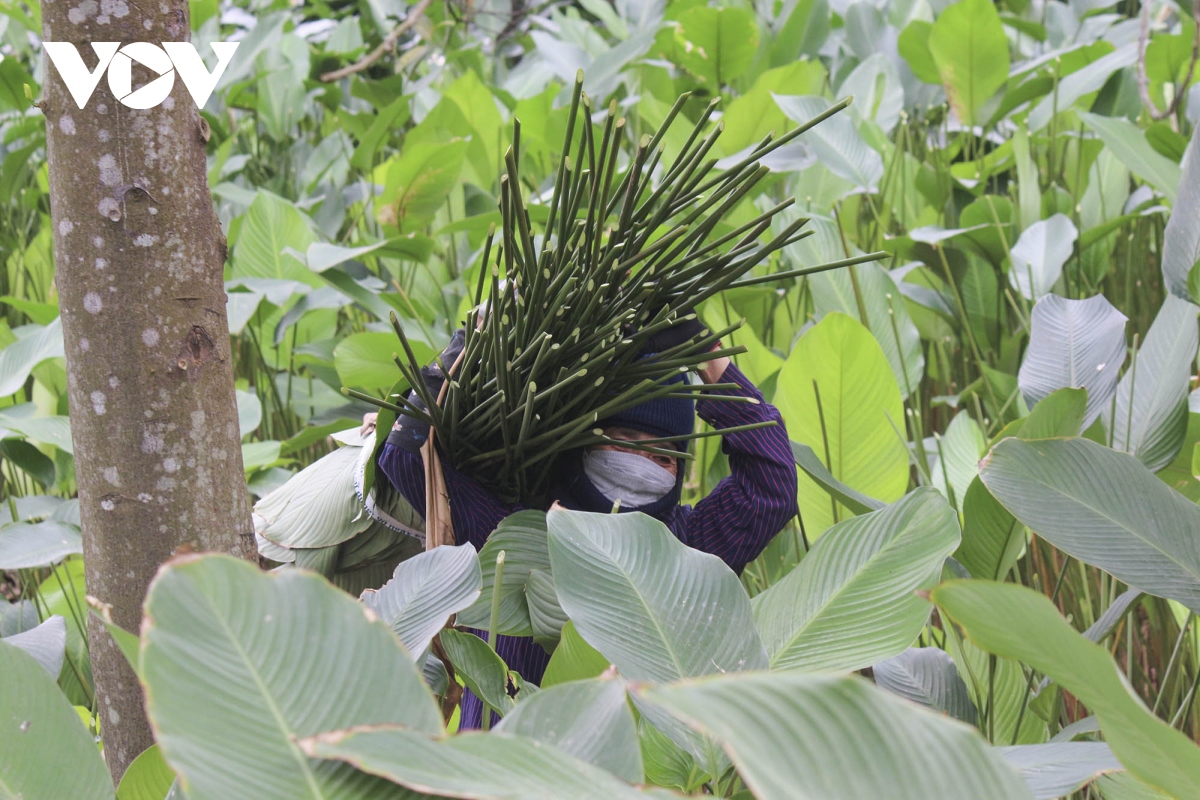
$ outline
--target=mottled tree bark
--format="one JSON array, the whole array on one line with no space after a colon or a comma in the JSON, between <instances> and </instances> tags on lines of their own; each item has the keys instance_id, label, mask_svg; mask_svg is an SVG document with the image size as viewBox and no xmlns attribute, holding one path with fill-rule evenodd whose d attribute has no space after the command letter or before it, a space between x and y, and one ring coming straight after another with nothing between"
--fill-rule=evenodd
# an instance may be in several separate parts
<instances>
[{"instance_id":1,"label":"mottled tree bark","mask_svg":"<svg viewBox=\"0 0 1200 800\"><path fill-rule=\"evenodd\" d=\"M88 593L112 605L114 621L128 630L138 630L145 590L161 564L180 549L227 552L251 560L255 555L249 498L244 481L223 284L225 243L208 191L204 147L208 129L178 76L170 96L160 107L135 111L117 102L104 78L84 109L77 108L55 67L47 60L42 109L47 119L47 153L58 288L65 344L70 414L80 501ZM136 5L129 0L43 0L44 40L74 43L90 70L97 64L89 42L187 41L190 35L187 0L160 0ZM89 638L106 758L115 781L140 752L153 743L137 679L102 627L89 624ZM133 89L157 76L135 63Z\"/></svg>"}]
</instances>

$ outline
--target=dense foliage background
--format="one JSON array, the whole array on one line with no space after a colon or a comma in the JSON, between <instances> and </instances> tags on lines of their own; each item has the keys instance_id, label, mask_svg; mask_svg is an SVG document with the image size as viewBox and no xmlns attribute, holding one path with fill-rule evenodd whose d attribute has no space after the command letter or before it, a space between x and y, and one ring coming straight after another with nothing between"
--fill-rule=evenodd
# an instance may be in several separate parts
<instances>
[{"instance_id":1,"label":"dense foliage background","mask_svg":"<svg viewBox=\"0 0 1200 800\"><path fill-rule=\"evenodd\" d=\"M680 93L691 92L682 116L695 121L715 97L723 131L712 153L731 162L770 132L784 132L850 95L851 106L767 159L773 173L727 215L728 230L795 196L779 226L804 215L813 234L755 268L763 275L885 249L889 260L725 292L699 309L713 330L745 317L738 364L782 411L802 470L797 522L740 576L685 550L647 520L558 513L514 522L503 589L505 626L559 646L542 690L505 691L506 671L473 636L441 634L460 677L505 716L501 735L446 737L425 683L444 694L447 676L423 655L448 614L490 604L496 555L451 548L409 562L373 607L408 649L364 618L348 595L299 570L271 580L224 558L193 559L166 569L152 589L139 650L121 635L147 688L160 745L131 769L120 797L162 797L178 771L190 796L359 797L408 789L445 796L625 796L635 783L743 797L1053 797L1200 797L1200 639L1195 620L1200 607L1200 396L1193 398L1200 284L1200 160L1192 86L1200 28L1188 3L888 0L475 2L199 2L190 3L194 42L242 41L207 108L210 186L230 246L227 285L247 486L259 498L339 446L328 434L355 426L369 405L346 401L341 386L379 396L398 380L389 314L396 312L421 361L440 351L469 308L514 118L521 120L521 181L531 208L549 200L576 71L598 110L613 98L631 142L657 129ZM0 643L0 723L45 702L47 725L0 754L0 796L112 796L85 730L103 739L82 628L87 620L46 178L39 7L0 0L0 587L0 636L40 659L62 692L19 650ZM355 595L392 575L332 533L295 551ZM729 470L714 440L699 443L684 500L700 498ZM954 725L844 673L861 669L881 687L963 722ZM668 156L683 147L687 124L662 141ZM595 677L611 663L632 685ZM60 693L79 713L57 717ZM772 670L693 682L704 674Z\"/></svg>"}]
</instances>

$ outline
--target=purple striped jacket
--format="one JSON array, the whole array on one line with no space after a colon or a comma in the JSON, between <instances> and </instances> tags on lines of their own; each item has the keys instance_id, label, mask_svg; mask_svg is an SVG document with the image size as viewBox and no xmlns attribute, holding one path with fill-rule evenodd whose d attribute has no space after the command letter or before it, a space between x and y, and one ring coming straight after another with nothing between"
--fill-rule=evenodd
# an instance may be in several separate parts
<instances>
[{"instance_id":1,"label":"purple striped jacket","mask_svg":"<svg viewBox=\"0 0 1200 800\"><path fill-rule=\"evenodd\" d=\"M738 573L757 556L796 513L797 471L781 415L738 368L730 363L720 382L737 384L739 389L717 390L711 394L740 395L759 399L759 404L725 402L702 399L697 402L697 415L716 429L772 420L778 423L774 426L724 435L721 449L729 458L731 473L695 506L676 506L661 519L682 543L719 557ZM523 507L502 503L483 488L477 481L442 463L457 544L469 542L479 549L502 519ZM420 456L389 444L383 446L378 462L382 472L423 517L425 513L425 474ZM497 643L497 653L524 678L539 684L550 656L530 638L501 636ZM464 694L460 724L461 729L480 727L482 708L480 701L468 691ZM477 631L485 640L488 634Z\"/></svg>"}]
</instances>

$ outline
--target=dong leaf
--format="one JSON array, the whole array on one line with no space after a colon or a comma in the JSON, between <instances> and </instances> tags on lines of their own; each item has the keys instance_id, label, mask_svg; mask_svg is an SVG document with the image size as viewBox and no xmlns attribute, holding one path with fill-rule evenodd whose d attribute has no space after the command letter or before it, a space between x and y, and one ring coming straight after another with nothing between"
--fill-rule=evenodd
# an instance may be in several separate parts
<instances>
[{"instance_id":1,"label":"dong leaf","mask_svg":"<svg viewBox=\"0 0 1200 800\"><path fill-rule=\"evenodd\" d=\"M689 9L679 17L675 35L675 52L681 66L717 91L742 75L754 59L758 42L758 30L752 12L739 8L716 8L699 5Z\"/></svg>"},{"instance_id":2,"label":"dong leaf","mask_svg":"<svg viewBox=\"0 0 1200 800\"><path fill-rule=\"evenodd\" d=\"M1188 284L1189 273L1200 258L1200 137L1194 130L1182 163L1182 172L1179 183L1180 190L1163 235L1162 272L1167 289L1175 296L1189 300L1193 299Z\"/></svg>"},{"instance_id":3,"label":"dong leaf","mask_svg":"<svg viewBox=\"0 0 1200 800\"><path fill-rule=\"evenodd\" d=\"M284 253L287 247L303 252L316 238L305 216L290 202L265 190L259 190L245 216L231 258L232 278L262 278L295 281L315 287L323 286L324 281L297 259Z\"/></svg>"},{"instance_id":4,"label":"dong leaf","mask_svg":"<svg viewBox=\"0 0 1200 800\"><path fill-rule=\"evenodd\" d=\"M932 486L944 494L956 508L961 508L970 484L977 475L977 463L987 449L987 442L981 427L966 411L960 411L951 421L943 435L936 437L936 448L937 458L931 470L930 478Z\"/></svg>"},{"instance_id":5,"label":"dong leaf","mask_svg":"<svg viewBox=\"0 0 1200 800\"><path fill-rule=\"evenodd\" d=\"M826 120L799 137L799 141L807 145L830 172L853 182L859 190L873 191L884 174L882 157L866 143L856 130L850 115L840 114ZM786 116L793 121L802 124L832 107L830 101L818 96L791 96L772 93L775 101Z\"/></svg>"},{"instance_id":6,"label":"dong leaf","mask_svg":"<svg viewBox=\"0 0 1200 800\"><path fill-rule=\"evenodd\" d=\"M1014 516L1056 547L1148 593L1169 597L1200 613L1200 549L1192 532L1200 528L1200 509L1149 472L1137 459L1085 439L1024 441L1006 438L994 447L981 465L981 479L988 489Z\"/></svg>"},{"instance_id":7,"label":"dong leaf","mask_svg":"<svg viewBox=\"0 0 1200 800\"><path fill-rule=\"evenodd\" d=\"M799 469L820 486L854 515L865 514L884 507L884 503L857 492L834 478L813 450L807 445L791 442L793 455Z\"/></svg>"},{"instance_id":8,"label":"dong leaf","mask_svg":"<svg viewBox=\"0 0 1200 800\"><path fill-rule=\"evenodd\" d=\"M1037 800L1054 800L1071 794L1103 774L1124 771L1122 765L1113 754L1108 744L1101 742L1056 742L1042 744L1009 746L997 748L1001 756L1010 764L1017 769Z\"/></svg>"},{"instance_id":9,"label":"dong leaf","mask_svg":"<svg viewBox=\"0 0 1200 800\"><path fill-rule=\"evenodd\" d=\"M977 475L970 483L963 501L963 541L953 557L976 578L1003 579L1018 559L1025 544L1025 528L985 487ZM1058 389L1036 403L1029 415L1009 425L1005 430L1023 439L1036 439L1075 436L1080 432L1088 397L1084 389Z\"/></svg>"},{"instance_id":10,"label":"dong leaf","mask_svg":"<svg viewBox=\"0 0 1200 800\"><path fill-rule=\"evenodd\" d=\"M425 651L433 637L448 621L450 615L468 606L479 596L482 581L477 555L472 545L444 546L420 553L397 566L390 580L377 590L369 589L362 594L363 603L392 629L410 654L417 656Z\"/></svg>"},{"instance_id":11,"label":"dong leaf","mask_svg":"<svg viewBox=\"0 0 1200 800\"><path fill-rule=\"evenodd\" d=\"M1134 124L1123 118L1102 116L1078 111L1076 113L1082 122L1095 133L1122 163L1166 198L1169 203L1174 205L1181 180L1181 171L1179 166L1153 149L1140 129ZM1174 289L1174 282L1170 288Z\"/></svg>"},{"instance_id":12,"label":"dong leaf","mask_svg":"<svg viewBox=\"0 0 1200 800\"><path fill-rule=\"evenodd\" d=\"M496 570L496 558L502 550L505 554L505 564L502 577L498 630L502 635L531 636L534 632L526 590L530 574L535 570L549 573L551 562L547 549L546 514L535 510L527 510L510 515L502 520L478 554L482 575L482 590L477 600L458 615L458 624L481 628L489 626Z\"/></svg>"},{"instance_id":13,"label":"dong leaf","mask_svg":"<svg viewBox=\"0 0 1200 800\"><path fill-rule=\"evenodd\" d=\"M995 6L990 0L960 0L941 12L929 34L928 47L951 105L963 124L973 126L982 122L981 113L984 105L1007 81L1009 66L1009 45Z\"/></svg>"},{"instance_id":14,"label":"dong leaf","mask_svg":"<svg viewBox=\"0 0 1200 800\"><path fill-rule=\"evenodd\" d=\"M63 616L54 615L33 629L13 634L4 638L6 643L20 648L33 657L55 680L59 676L63 663L66 644L66 628Z\"/></svg>"},{"instance_id":15,"label":"dong leaf","mask_svg":"<svg viewBox=\"0 0 1200 800\"><path fill-rule=\"evenodd\" d=\"M117 794L117 800L162 800L167 797L176 778L174 771L166 763L157 744L139 754L130 764L121 779Z\"/></svg>"},{"instance_id":16,"label":"dong leaf","mask_svg":"<svg viewBox=\"0 0 1200 800\"><path fill-rule=\"evenodd\" d=\"M1087 65L1067 75L1060 80L1052 93L1043 98L1030 112L1027 125L1029 133L1035 133L1046 127L1057 112L1069 109L1079 99L1102 88L1115 71L1134 65L1137 58L1137 49L1134 41L1098 58Z\"/></svg>"},{"instance_id":17,"label":"dong leaf","mask_svg":"<svg viewBox=\"0 0 1200 800\"><path fill-rule=\"evenodd\" d=\"M0 397L8 396L22 388L36 366L46 360L64 355L61 322L59 317L43 327L28 328L24 331L18 330L19 335L16 341L0 350Z\"/></svg>"},{"instance_id":18,"label":"dong leaf","mask_svg":"<svg viewBox=\"0 0 1200 800\"><path fill-rule=\"evenodd\" d=\"M905 422L901 394L884 353L870 331L844 314L830 313L803 335L792 351L779 374L775 402L785 420L790 439L813 449L834 479L860 493L887 503L902 497L909 480L908 451L896 430L903 431ZM802 475L799 490L800 509L810 538L822 532L836 520L829 495L820 485ZM839 518L849 514L839 507L836 511Z\"/></svg>"},{"instance_id":19,"label":"dong leaf","mask_svg":"<svg viewBox=\"0 0 1200 800\"><path fill-rule=\"evenodd\" d=\"M82 553L82 537L78 526L50 519L37 522L19 522L0 525L0 569L13 570L48 566L60 562L69 555Z\"/></svg>"},{"instance_id":20,"label":"dong leaf","mask_svg":"<svg viewBox=\"0 0 1200 800\"><path fill-rule=\"evenodd\" d=\"M1086 429L1109 405L1125 355L1125 316L1100 295L1083 300L1071 300L1053 294L1040 298L1032 311L1030 343L1018 374L1018 384L1030 408L1057 390L1068 387L1087 389L1087 405L1081 428Z\"/></svg>"},{"instance_id":21,"label":"dong leaf","mask_svg":"<svg viewBox=\"0 0 1200 800\"><path fill-rule=\"evenodd\" d=\"M875 264L865 264L811 275L808 280L815 308L820 315L834 311L856 318L869 328L887 357L903 397L907 398L911 392L917 389L924 375L925 363L920 335L909 314L907 306L894 280L882 266Z\"/></svg>"},{"instance_id":22,"label":"dong leaf","mask_svg":"<svg viewBox=\"0 0 1200 800\"><path fill-rule=\"evenodd\" d=\"M552 575L545 571L536 569L530 571L525 588L526 601L529 610L531 627L533 631L533 638L548 649L555 647L561 638L561 631L568 621L568 617L562 609L557 597L557 592Z\"/></svg>"},{"instance_id":23,"label":"dong leaf","mask_svg":"<svg viewBox=\"0 0 1200 800\"><path fill-rule=\"evenodd\" d=\"M1011 264L1008 275L1010 285L1028 299L1038 299L1049 293L1061 275L1063 266L1072 253L1079 233L1067 215L1059 213L1045 220L1034 222L1023 231L1011 250Z\"/></svg>"},{"instance_id":24,"label":"dong leaf","mask_svg":"<svg viewBox=\"0 0 1200 800\"><path fill-rule=\"evenodd\" d=\"M610 679L593 679L560 684L537 693L513 708L497 727L495 731L518 734L554 746L575 757L606 770L631 783L639 783L644 780L641 751L639 747L635 722L622 681Z\"/></svg>"},{"instance_id":25,"label":"dong leaf","mask_svg":"<svg viewBox=\"0 0 1200 800\"><path fill-rule=\"evenodd\" d=\"M461 797L479 800L506 800L514 797L523 800L624 800L628 798L667 797L675 796L662 790L634 788L602 769L571 756L556 747L510 733L472 733L435 740L410 729L394 726L376 727L334 731L300 741L299 746L315 758L342 761L416 791L444 797Z\"/></svg>"},{"instance_id":26,"label":"dong leaf","mask_svg":"<svg viewBox=\"0 0 1200 800\"><path fill-rule=\"evenodd\" d=\"M112 799L114 794L108 770L90 735L52 677L32 655L6 641L0 641L0 672L3 676L3 689L0 693L0 737L5 743L0 749L0 794L7 798L47 798Z\"/></svg>"},{"instance_id":27,"label":"dong leaf","mask_svg":"<svg viewBox=\"0 0 1200 800\"><path fill-rule=\"evenodd\" d=\"M876 684L899 696L970 724L976 724L977 712L970 698L966 685L959 676L953 658L941 649L933 647L908 648L898 655L875 664L872 669Z\"/></svg>"},{"instance_id":28,"label":"dong leaf","mask_svg":"<svg viewBox=\"0 0 1200 800\"><path fill-rule=\"evenodd\" d=\"M1014 770L993 751L975 729L926 710L877 689L859 678L820 674L790 673L725 676L661 687L637 689L637 695L670 711L696 729L717 738L758 800L856 800L877 797L893 800L927 800L931 798L971 798L975 800L1013 800L1032 797Z\"/></svg>"},{"instance_id":29,"label":"dong leaf","mask_svg":"<svg viewBox=\"0 0 1200 800\"><path fill-rule=\"evenodd\" d=\"M957 548L960 536L956 514L934 490L923 487L884 509L843 521L825 533L795 569L752 601L754 620L766 644L772 669L839 670L859 669L903 652L916 638L928 620L928 607L914 592L937 585L944 560Z\"/></svg>"},{"instance_id":30,"label":"dong leaf","mask_svg":"<svg viewBox=\"0 0 1200 800\"><path fill-rule=\"evenodd\" d=\"M405 232L418 230L428 224L456 184L467 152L467 141L459 139L436 143L418 143L406 148L376 170L377 181L384 184L377 216L382 223L393 226Z\"/></svg>"},{"instance_id":31,"label":"dong leaf","mask_svg":"<svg viewBox=\"0 0 1200 800\"><path fill-rule=\"evenodd\" d=\"M543 689L566 682L582 680L599 676L609 667L609 661L578 634L572 621L568 621L562 629L558 646L555 649L547 666L541 685Z\"/></svg>"},{"instance_id":32,"label":"dong leaf","mask_svg":"<svg viewBox=\"0 0 1200 800\"><path fill-rule=\"evenodd\" d=\"M615 665L623 676L635 680L668 681L707 674L766 668L767 660L763 645L755 631L749 601L736 576L718 557L687 548L660 522L642 514L601 514L555 510L548 514L550 559L560 602L583 638Z\"/></svg>"},{"instance_id":33,"label":"dong leaf","mask_svg":"<svg viewBox=\"0 0 1200 800\"><path fill-rule=\"evenodd\" d=\"M478 636L453 629L446 629L440 633L440 640L448 658L466 687L489 707L501 715L507 714L514 704L514 700L509 694L509 680L508 669L502 658L482 639Z\"/></svg>"},{"instance_id":34,"label":"dong leaf","mask_svg":"<svg viewBox=\"0 0 1200 800\"><path fill-rule=\"evenodd\" d=\"M368 528L373 521L363 509L354 488L355 471L361 447L343 446L311 464L282 486L263 497L254 507L255 532L269 541L290 548L324 548L344 542Z\"/></svg>"},{"instance_id":35,"label":"dong leaf","mask_svg":"<svg viewBox=\"0 0 1200 800\"><path fill-rule=\"evenodd\" d=\"M442 731L441 716L415 665L383 622L369 621L363 606L316 575L296 569L267 575L246 562L220 555L179 557L161 570L149 588L142 627L141 668L147 691L147 709L165 758L178 771L191 799L253 796L306 798L394 796L394 788L340 763L308 758L294 740L355 725L403 724L424 736Z\"/></svg>"},{"instance_id":36,"label":"dong leaf","mask_svg":"<svg viewBox=\"0 0 1200 800\"><path fill-rule=\"evenodd\" d=\"M1198 307L1173 295L1168 295L1134 360L1117 387L1115 404L1105 408L1104 418L1114 448L1133 454L1152 471L1159 471L1174 459L1183 443L1187 428L1189 377L1192 373L1200 339L1197 323Z\"/></svg>"},{"instance_id":37,"label":"dong leaf","mask_svg":"<svg viewBox=\"0 0 1200 800\"><path fill-rule=\"evenodd\" d=\"M975 580L947 582L932 592L934 602L974 643L992 653L1019 660L1056 681L1095 714L1111 750L1126 768L1137 777L1180 798L1193 797L1200 793L1200 748L1162 720L1154 716L1129 689L1123 674L1105 649L1084 639L1057 611L1046 596L1018 585ZM1064 444L1059 442L1043 442L1034 444Z\"/></svg>"}]
</instances>

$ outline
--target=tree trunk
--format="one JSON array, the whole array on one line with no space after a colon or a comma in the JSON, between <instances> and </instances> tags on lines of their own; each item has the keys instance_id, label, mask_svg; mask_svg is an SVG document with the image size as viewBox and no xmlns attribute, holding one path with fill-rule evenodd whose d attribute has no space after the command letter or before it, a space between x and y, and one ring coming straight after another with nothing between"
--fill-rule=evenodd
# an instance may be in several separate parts
<instances>
[{"instance_id":1,"label":"tree trunk","mask_svg":"<svg viewBox=\"0 0 1200 800\"><path fill-rule=\"evenodd\" d=\"M138 631L145 590L161 564L179 550L219 551L254 560L256 554L249 499L244 481L223 284L226 248L207 185L205 150L208 129L180 79L163 105L147 110L131 110L117 101L103 78L84 110L78 108L48 58L42 108L46 116L50 198L69 393L69 403L80 503L88 593L111 605L116 624ZM50 0L42 4L44 41L74 43L90 71L97 61L88 42L187 41L190 35L188 4L182 0L136 6L126 0ZM136 756L153 743L137 679L102 627L89 623L89 642L106 758L115 782ZM133 87L157 77L135 63Z\"/></svg>"}]
</instances>

